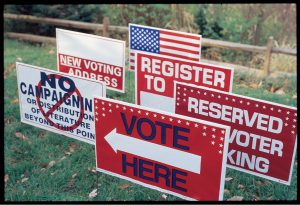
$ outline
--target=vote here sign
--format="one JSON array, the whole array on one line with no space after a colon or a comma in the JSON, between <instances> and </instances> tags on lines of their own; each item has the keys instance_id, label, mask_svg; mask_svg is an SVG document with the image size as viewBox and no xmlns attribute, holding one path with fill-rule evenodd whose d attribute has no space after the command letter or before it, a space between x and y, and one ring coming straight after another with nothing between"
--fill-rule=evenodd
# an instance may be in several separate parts
<instances>
[{"instance_id":1,"label":"vote here sign","mask_svg":"<svg viewBox=\"0 0 300 205\"><path fill-rule=\"evenodd\" d=\"M222 200L223 194L227 148L228 144L227 140L230 128L226 126L165 112L152 110L148 108L101 97L94 97L95 108L96 144L96 163L97 170L108 174L134 182L147 187L169 193L186 199L203 200Z\"/></svg>"},{"instance_id":2,"label":"vote here sign","mask_svg":"<svg viewBox=\"0 0 300 205\"><path fill-rule=\"evenodd\" d=\"M175 80L181 82L191 83L196 85L200 85L228 92L231 92L232 88L233 73L233 69L224 67L200 63L153 54L136 52L136 93L136 104L163 110L175 113L175 100L173 95L174 83Z\"/></svg>"},{"instance_id":3,"label":"vote here sign","mask_svg":"<svg viewBox=\"0 0 300 205\"><path fill-rule=\"evenodd\" d=\"M291 181L296 147L297 131L297 110L296 108L270 102L243 96L214 90L202 87L180 83L175 83L176 109L176 113L231 126L228 155L227 161L228 167L278 182L289 185Z\"/></svg>"},{"instance_id":4,"label":"vote here sign","mask_svg":"<svg viewBox=\"0 0 300 205\"><path fill-rule=\"evenodd\" d=\"M125 92L125 41L122 41L83 33L60 29L56 29L57 55L57 66L59 71L73 75L95 80L104 82L107 86L107 88L116 91Z\"/></svg>"},{"instance_id":5,"label":"vote here sign","mask_svg":"<svg viewBox=\"0 0 300 205\"><path fill-rule=\"evenodd\" d=\"M69 75L55 71L21 63L17 63L17 79L19 95L21 122L29 124L44 129L92 144L94 144L95 140L94 114L93 95L105 96L106 94L105 84L100 82Z\"/></svg>"}]
</instances>

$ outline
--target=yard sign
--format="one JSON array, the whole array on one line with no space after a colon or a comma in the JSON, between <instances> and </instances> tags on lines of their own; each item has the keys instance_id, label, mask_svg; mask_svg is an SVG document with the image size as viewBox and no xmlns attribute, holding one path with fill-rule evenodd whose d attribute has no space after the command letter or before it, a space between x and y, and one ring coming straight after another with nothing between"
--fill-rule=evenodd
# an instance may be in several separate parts
<instances>
[{"instance_id":1,"label":"yard sign","mask_svg":"<svg viewBox=\"0 0 300 205\"><path fill-rule=\"evenodd\" d=\"M25 123L73 138L92 144L94 144L95 140L94 114L93 95L105 96L106 91L105 86L103 83L74 76L67 75L67 74L34 66L21 63L17 63L17 78L19 94L20 110L21 121Z\"/></svg>"},{"instance_id":2,"label":"yard sign","mask_svg":"<svg viewBox=\"0 0 300 205\"><path fill-rule=\"evenodd\" d=\"M153 54L151 54L140 52L136 52L136 73L135 71L136 79L136 104L163 110L175 113L175 101L173 93L174 85L174 80L178 81L200 85L228 92L231 92L233 79L233 69L221 66L212 65L203 63L198 63L180 59Z\"/></svg>"},{"instance_id":3,"label":"yard sign","mask_svg":"<svg viewBox=\"0 0 300 205\"><path fill-rule=\"evenodd\" d=\"M133 24L129 24L129 41L130 55L129 60L130 70L135 70L135 52L140 51L157 54L173 57L179 58L196 62L199 62L201 58L201 42L202 36L200 35L193 34L182 32L164 29L146 26Z\"/></svg>"},{"instance_id":4,"label":"yard sign","mask_svg":"<svg viewBox=\"0 0 300 205\"><path fill-rule=\"evenodd\" d=\"M57 62L58 70L62 72L86 78L104 82L107 86L107 88L116 91L125 92L125 41L122 41L83 33L60 29L56 29L57 53Z\"/></svg>"},{"instance_id":5,"label":"yard sign","mask_svg":"<svg viewBox=\"0 0 300 205\"><path fill-rule=\"evenodd\" d=\"M154 110L145 107L100 97L94 97L96 125L96 166L97 170L147 187L165 192L185 199L194 200L222 200L223 195L228 139L230 128L227 126Z\"/></svg>"},{"instance_id":6,"label":"yard sign","mask_svg":"<svg viewBox=\"0 0 300 205\"><path fill-rule=\"evenodd\" d=\"M229 147L227 163L228 167L278 182L285 184L290 185L294 162L297 138L297 109L292 107L239 95L219 91L203 87L199 87L182 83L175 83L176 108L175 113L210 121L226 125L231 126L231 132L229 140Z\"/></svg>"}]
</instances>

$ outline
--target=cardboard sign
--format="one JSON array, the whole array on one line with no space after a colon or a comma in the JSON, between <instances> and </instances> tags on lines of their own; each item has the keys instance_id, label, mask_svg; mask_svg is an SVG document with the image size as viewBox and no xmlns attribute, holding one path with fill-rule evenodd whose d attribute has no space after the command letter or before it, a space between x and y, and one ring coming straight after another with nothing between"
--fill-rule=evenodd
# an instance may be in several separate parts
<instances>
[{"instance_id":1,"label":"cardboard sign","mask_svg":"<svg viewBox=\"0 0 300 205\"><path fill-rule=\"evenodd\" d=\"M183 116L152 110L148 108L101 97L94 97L96 124L96 166L97 170L114 176L134 182L147 187L169 193L186 199L207 200L222 200L223 194L227 149L228 143L227 141L230 128L226 126L195 119Z\"/></svg>"},{"instance_id":2,"label":"cardboard sign","mask_svg":"<svg viewBox=\"0 0 300 205\"><path fill-rule=\"evenodd\" d=\"M201 58L201 42L202 36L200 35L193 34L182 32L164 29L146 26L133 24L129 24L129 33L130 63L130 70L135 70L135 52L139 51L143 51L149 53L159 54L171 57L174 57L195 62L199 62Z\"/></svg>"},{"instance_id":3,"label":"cardboard sign","mask_svg":"<svg viewBox=\"0 0 300 205\"><path fill-rule=\"evenodd\" d=\"M136 104L163 110L175 113L175 101L173 93L174 85L174 81L185 82L212 88L224 91L231 92L233 79L233 69L225 67L193 62L179 59L166 57L158 55L136 52L136 64L137 68L136 73Z\"/></svg>"},{"instance_id":4,"label":"cardboard sign","mask_svg":"<svg viewBox=\"0 0 300 205\"><path fill-rule=\"evenodd\" d=\"M229 141L229 147L227 163L228 167L268 179L285 184L290 185L295 155L297 134L297 108L274 103L230 93L227 93L206 88L182 83L175 83L176 109L176 113L231 126L231 131Z\"/></svg>"},{"instance_id":5,"label":"cardboard sign","mask_svg":"<svg viewBox=\"0 0 300 205\"><path fill-rule=\"evenodd\" d=\"M34 66L21 63L17 63L16 67L17 71L17 76L19 95L21 122L25 123L79 140L93 144L94 144L95 140L93 95L97 94L103 96L107 95L106 94L105 84L95 81L85 79Z\"/></svg>"},{"instance_id":6,"label":"cardboard sign","mask_svg":"<svg viewBox=\"0 0 300 205\"><path fill-rule=\"evenodd\" d=\"M95 80L104 82L107 86L107 88L116 91L125 92L125 41L116 40L110 38L106 38L94 35L82 33L60 29L56 29L57 49L57 66L59 71L73 75Z\"/></svg>"}]
</instances>

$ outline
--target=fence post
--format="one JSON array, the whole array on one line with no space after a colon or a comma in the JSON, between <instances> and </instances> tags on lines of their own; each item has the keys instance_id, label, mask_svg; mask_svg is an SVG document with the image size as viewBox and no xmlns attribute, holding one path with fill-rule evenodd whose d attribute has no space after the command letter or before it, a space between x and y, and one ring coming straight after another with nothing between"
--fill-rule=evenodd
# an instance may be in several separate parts
<instances>
[{"instance_id":1,"label":"fence post","mask_svg":"<svg viewBox=\"0 0 300 205\"><path fill-rule=\"evenodd\" d=\"M267 45L265 53L265 56L263 68L263 74L265 77L269 75L270 71L271 54L272 52L273 42L273 38L271 35L268 39Z\"/></svg>"},{"instance_id":2,"label":"fence post","mask_svg":"<svg viewBox=\"0 0 300 205\"><path fill-rule=\"evenodd\" d=\"M104 17L103 20L103 36L105 37L109 37L109 18L108 17Z\"/></svg>"}]
</instances>

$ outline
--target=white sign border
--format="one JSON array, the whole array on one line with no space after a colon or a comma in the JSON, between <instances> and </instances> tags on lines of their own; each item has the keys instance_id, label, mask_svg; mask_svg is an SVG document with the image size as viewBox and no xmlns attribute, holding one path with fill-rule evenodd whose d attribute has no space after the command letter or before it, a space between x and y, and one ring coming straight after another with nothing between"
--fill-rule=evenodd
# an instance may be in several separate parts
<instances>
[{"instance_id":1,"label":"white sign border","mask_svg":"<svg viewBox=\"0 0 300 205\"><path fill-rule=\"evenodd\" d=\"M225 182L226 168L227 157L229 141L229 136L231 128L232 127L216 123L186 116L168 112L156 109L143 106L129 103L108 98L98 96L94 95L94 99L98 99L115 103L118 103L123 105L150 111L183 119L188 120L199 123L206 124L210 126L214 126L216 127L225 129L225 135L223 151L222 167L221 174L219 192L219 201L223 200ZM96 168L96 170L114 176L131 181L132 182L136 183L149 188L177 196L184 199L189 200L197 200L165 189L163 189L157 186L147 184L128 177L124 176L105 170L98 168L97 159L97 147L96 145L97 137L96 135L95 144Z\"/></svg>"},{"instance_id":2,"label":"white sign border","mask_svg":"<svg viewBox=\"0 0 300 205\"><path fill-rule=\"evenodd\" d=\"M206 89L210 91L217 92L219 92L223 94L228 94L237 97L245 98L250 100L254 100L260 102L273 105L280 106L291 109L296 110L297 110L297 108L290 106L269 101L259 99L241 95L232 93L229 93L210 88L207 88L203 86L197 86L193 84L184 83L184 82L175 81L174 84L174 89L175 101L176 99L176 85L178 84L190 86L195 88ZM260 174L249 170L246 170L242 168L233 166L234 165L226 165L227 167L253 175L274 181L280 183L287 185L290 185L293 171L293 167L295 159L295 155L297 147L297 133L296 136L294 148L291 165L290 169L289 180L287 181L282 180L277 178L268 176L264 174Z\"/></svg>"},{"instance_id":3,"label":"white sign border","mask_svg":"<svg viewBox=\"0 0 300 205\"><path fill-rule=\"evenodd\" d=\"M56 36L58 31L61 32L70 33L74 35L84 36L86 37L90 37L103 40L107 40L115 42L122 43L124 49L123 56L123 63L122 76L123 74L122 86L123 90L119 89L108 86L107 87L106 85L107 89L123 93L125 93L125 71L125 60L126 46L126 42L124 41L119 40L105 37L95 35L79 32L68 30L64 29L56 28ZM56 37L57 57L57 68L60 73L59 59L59 44ZM71 75L67 73L69 76L75 76L77 75ZM87 79L94 80L89 78L84 78L85 79ZM75 57L80 58L82 57L77 57L77 56ZM101 82L103 81L99 81L97 82ZM78 77L80 77L80 76L76 76ZM103 83L105 84L104 81ZM62 73L64 73L63 71Z\"/></svg>"},{"instance_id":4,"label":"white sign border","mask_svg":"<svg viewBox=\"0 0 300 205\"><path fill-rule=\"evenodd\" d=\"M20 100L21 98L21 96L18 83L20 82L19 80L20 78L18 72L19 69L18 68L19 65L24 66L30 67L36 69L40 71L51 72L49 73L57 74L63 76L65 75L66 76L73 78L77 78L83 80L89 81L103 85L102 86L102 90L103 96L106 96L106 85L102 82L84 78L77 76L70 75L66 73L64 73L49 69L28 64L17 62L16 63L17 80L18 88L18 96ZM23 118L22 111L22 105L20 101L20 114L21 122L40 128L47 131L53 132L57 134L59 134L75 139L94 145L95 145L95 140L89 139L81 138L76 135L71 133L67 133L63 131L61 131L55 128L50 127L46 127L42 125L29 121Z\"/></svg>"}]
</instances>

